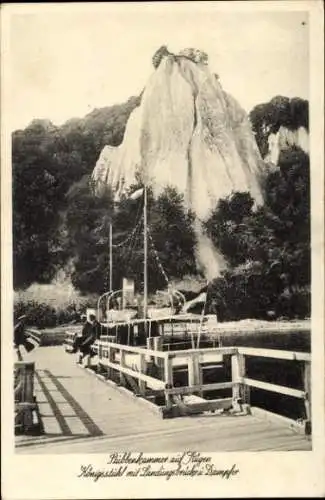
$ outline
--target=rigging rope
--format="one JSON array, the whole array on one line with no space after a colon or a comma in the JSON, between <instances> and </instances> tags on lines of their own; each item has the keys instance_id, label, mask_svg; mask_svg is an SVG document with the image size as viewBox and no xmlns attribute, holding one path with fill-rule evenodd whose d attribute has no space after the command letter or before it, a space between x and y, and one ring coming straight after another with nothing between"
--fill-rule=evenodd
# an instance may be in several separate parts
<instances>
[{"instance_id":1,"label":"rigging rope","mask_svg":"<svg viewBox=\"0 0 325 500\"><path fill-rule=\"evenodd\" d=\"M114 244L112 244L112 248L121 248L129 243L129 247L127 251L130 250L130 247L132 243L132 240L139 228L142 224L143 215L140 212L142 205L140 204L139 203L137 213L135 218L136 222L136 223L130 234L123 240L121 242ZM107 276L106 274L105 285L106 289L108 289L109 283L109 267L108 265Z\"/></svg>"},{"instance_id":2,"label":"rigging rope","mask_svg":"<svg viewBox=\"0 0 325 500\"><path fill-rule=\"evenodd\" d=\"M138 221L130 234L122 241L117 244L113 244L112 247L113 248L118 248L124 246L130 240L137 230L139 226L142 222L142 216L139 217Z\"/></svg>"},{"instance_id":3,"label":"rigging rope","mask_svg":"<svg viewBox=\"0 0 325 500\"><path fill-rule=\"evenodd\" d=\"M169 285L169 280L167 275L163 267L154 243L154 242L148 226L147 230L151 245L156 261L157 265L163 276L165 280L167 285Z\"/></svg>"},{"instance_id":4,"label":"rigging rope","mask_svg":"<svg viewBox=\"0 0 325 500\"><path fill-rule=\"evenodd\" d=\"M132 254L135 250L137 246L140 235L141 237L142 220L141 218L140 224L137 225L137 231L134 232L132 237L127 248L125 252L124 258L128 260L127 266L128 271L130 269L130 265L132 261Z\"/></svg>"}]
</instances>

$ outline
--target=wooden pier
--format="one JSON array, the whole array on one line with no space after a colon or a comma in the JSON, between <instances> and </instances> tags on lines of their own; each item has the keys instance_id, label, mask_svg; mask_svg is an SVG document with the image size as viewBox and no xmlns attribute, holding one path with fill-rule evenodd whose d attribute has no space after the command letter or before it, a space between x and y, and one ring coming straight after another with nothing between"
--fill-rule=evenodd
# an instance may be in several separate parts
<instances>
[{"instance_id":1,"label":"wooden pier","mask_svg":"<svg viewBox=\"0 0 325 500\"><path fill-rule=\"evenodd\" d=\"M62 346L40 347L29 355L30 361L35 363L35 395L44 432L42 436L16 436L17 453L100 453L115 450L154 452L187 450L212 451L311 450L311 437L305 432L311 421L310 392L310 355L306 353L246 348L223 348L193 349L185 351L166 351L121 345L104 340L97 343L97 357L91 361L98 369L77 366L75 357L67 354ZM305 389L301 390L251 379L245 374L245 360L247 356L270 357L301 362L305 369ZM258 387L264 390L292 396L304 400L306 409L306 418L299 426L289 419L249 406L249 387ZM202 375L206 366L220 367L227 356L231 359L231 379L223 383L202 384ZM188 385L174 386L174 375L185 363L188 374ZM226 390L230 391L230 396L210 399L204 397L207 392ZM154 374L150 371L154 362L158 369Z\"/></svg>"}]
</instances>

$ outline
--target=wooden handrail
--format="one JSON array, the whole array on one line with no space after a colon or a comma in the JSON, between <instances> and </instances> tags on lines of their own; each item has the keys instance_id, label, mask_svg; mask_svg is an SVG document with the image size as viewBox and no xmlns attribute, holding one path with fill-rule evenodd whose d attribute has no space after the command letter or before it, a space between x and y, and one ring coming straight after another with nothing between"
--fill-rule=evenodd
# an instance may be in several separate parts
<instances>
[{"instance_id":1,"label":"wooden handrail","mask_svg":"<svg viewBox=\"0 0 325 500\"><path fill-rule=\"evenodd\" d=\"M15 428L19 428L26 432L33 427L33 411L35 407L34 394L34 380L35 366L34 362L18 361L20 362L15 362L14 367L16 378L14 390L15 404Z\"/></svg>"},{"instance_id":2,"label":"wooden handrail","mask_svg":"<svg viewBox=\"0 0 325 500\"><path fill-rule=\"evenodd\" d=\"M208 348L188 349L184 350L174 351L170 351L166 352L166 355L170 358L180 357L184 357L186 355L190 356L213 353L217 354L228 355L235 354L239 351L237 347L210 347Z\"/></svg>"},{"instance_id":3,"label":"wooden handrail","mask_svg":"<svg viewBox=\"0 0 325 500\"><path fill-rule=\"evenodd\" d=\"M310 353L269 349L233 346L227 347L189 349L174 351L162 351L162 345L158 337L150 340L158 340L147 344L151 347L156 345L156 348L149 348L130 346L99 339L94 345L99 357L99 363L111 370L115 370L120 373L120 379L122 384L125 376L131 386L136 388L140 394L145 395L147 386L154 390L164 392L166 401L166 408L171 410L175 404L174 397L193 393L200 394L207 391L227 389L232 389L232 398L234 409L241 408L243 404L249 404L249 391L250 387L285 395L304 400L306 409L306 421L310 422L311 417L310 390L310 363L311 357ZM250 378L246 376L245 363L246 356L250 356L302 362L305 364L304 379L304 390L297 389ZM207 384L203 384L202 371L207 359L205 355L213 354L222 356L231 355L232 377L231 381ZM185 357L188 371L188 385L184 387L174 387L173 375L174 367L173 360L179 357ZM158 378L147 375L146 371L150 358L155 362L159 373ZM127 353L138 355L137 370L134 366L132 359L132 369L128 364ZM138 381L139 387L134 386L135 382L132 378ZM119 359L115 357L115 353L119 353Z\"/></svg>"},{"instance_id":4,"label":"wooden handrail","mask_svg":"<svg viewBox=\"0 0 325 500\"><path fill-rule=\"evenodd\" d=\"M110 361L105 358L101 358L101 364L110 368L115 369L118 371L135 378L139 380L147 383L150 388L157 390L164 390L165 386L164 382L158 379L151 377L140 372L124 366L118 363Z\"/></svg>"},{"instance_id":5,"label":"wooden handrail","mask_svg":"<svg viewBox=\"0 0 325 500\"><path fill-rule=\"evenodd\" d=\"M245 377L240 378L240 382L249 386L264 390L294 397L298 398L305 399L306 394L304 391L276 384L270 383L255 379Z\"/></svg>"},{"instance_id":6,"label":"wooden handrail","mask_svg":"<svg viewBox=\"0 0 325 500\"><path fill-rule=\"evenodd\" d=\"M220 390L232 388L234 384L234 382L230 381L231 382L214 383L201 385L197 385L181 387L176 387L165 389L165 393L167 394L180 395L189 394L195 392L205 391Z\"/></svg>"},{"instance_id":7,"label":"wooden handrail","mask_svg":"<svg viewBox=\"0 0 325 500\"><path fill-rule=\"evenodd\" d=\"M104 340L99 340L93 345L97 345L100 346L103 350L112 348L120 351L124 351L130 353L141 354L153 356L162 358L166 358L168 354L170 353L157 350L149 349L142 347L130 346L122 344L115 343L103 341Z\"/></svg>"},{"instance_id":8,"label":"wooden handrail","mask_svg":"<svg viewBox=\"0 0 325 500\"><path fill-rule=\"evenodd\" d=\"M238 347L237 349L239 353L248 356L262 357L278 359L287 360L306 361L310 361L311 357L310 353L301 352L289 351L274 349L255 348L245 347Z\"/></svg>"}]
</instances>

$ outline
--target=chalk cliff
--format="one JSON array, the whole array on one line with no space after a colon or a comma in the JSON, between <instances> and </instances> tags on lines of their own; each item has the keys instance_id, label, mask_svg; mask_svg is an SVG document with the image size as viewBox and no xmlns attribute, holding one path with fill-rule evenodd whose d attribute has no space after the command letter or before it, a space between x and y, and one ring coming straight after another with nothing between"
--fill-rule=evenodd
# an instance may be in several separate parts
<instances>
[{"instance_id":1,"label":"chalk cliff","mask_svg":"<svg viewBox=\"0 0 325 500\"><path fill-rule=\"evenodd\" d=\"M176 55L169 52L166 47L161 47L152 58L155 70L149 79L143 92L140 105L132 113L128 121L122 145L115 147L105 146L93 172L93 179L99 191L101 184L108 184L112 187L117 199L135 181L136 175L150 184L156 197L168 185L174 186L184 195L186 207L191 208L197 216L196 229L199 241L198 256L208 275L216 272L216 268L221 266L222 258L216 256L212 247L206 251L210 244L208 240L202 236L199 221L207 218L219 199L228 195L233 191L249 191L258 205L263 201L259 182L264 166L247 115L235 99L224 91L218 77L209 69L207 54L194 49L186 49Z\"/></svg>"}]
</instances>

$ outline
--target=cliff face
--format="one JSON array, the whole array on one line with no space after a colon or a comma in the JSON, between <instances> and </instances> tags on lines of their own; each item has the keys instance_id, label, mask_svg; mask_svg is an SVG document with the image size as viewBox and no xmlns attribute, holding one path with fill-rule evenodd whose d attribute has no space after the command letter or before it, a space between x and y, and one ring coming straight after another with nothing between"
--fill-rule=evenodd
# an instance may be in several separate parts
<instances>
[{"instance_id":1,"label":"cliff face","mask_svg":"<svg viewBox=\"0 0 325 500\"><path fill-rule=\"evenodd\" d=\"M268 138L268 152L264 159L267 161L277 165L281 151L294 147L298 147L308 154L309 152L309 135L307 130L305 127L301 126L294 130L291 130L284 126L280 126L279 130L275 133L271 133Z\"/></svg>"},{"instance_id":2,"label":"cliff face","mask_svg":"<svg viewBox=\"0 0 325 500\"><path fill-rule=\"evenodd\" d=\"M249 191L258 204L263 201L258 179L264 167L246 114L237 101L223 90L217 76L209 70L206 54L188 48L177 55L172 54L164 47L154 55L155 71L150 78L144 90L140 106L133 111L129 119L122 144L118 147L104 147L93 173L93 178L99 189L102 182L112 187L117 197L134 182L136 174L151 185L156 196L168 185L174 186L184 195L186 206L192 209L199 220L207 218L219 199L228 195L233 191ZM212 247L208 252L209 256L205 258L201 255L206 253L204 247L210 244L206 241L198 249L199 259L205 268L220 267L222 259L214 258L215 266L211 260ZM196 230L200 236L200 224L196 224Z\"/></svg>"},{"instance_id":3,"label":"cliff face","mask_svg":"<svg viewBox=\"0 0 325 500\"><path fill-rule=\"evenodd\" d=\"M309 155L309 106L308 101L298 97L290 98L279 95L272 98L269 102L261 103L254 107L250 113L250 119L257 143L262 155L266 163L276 165L278 164L279 158L281 152L291 148L299 148Z\"/></svg>"}]
</instances>

